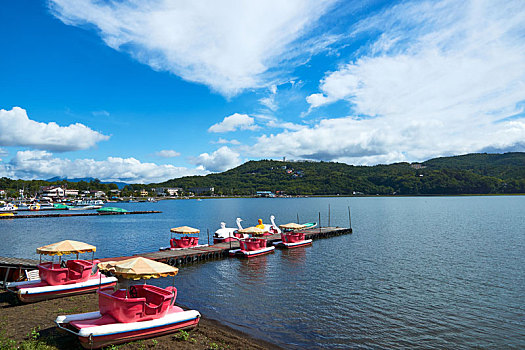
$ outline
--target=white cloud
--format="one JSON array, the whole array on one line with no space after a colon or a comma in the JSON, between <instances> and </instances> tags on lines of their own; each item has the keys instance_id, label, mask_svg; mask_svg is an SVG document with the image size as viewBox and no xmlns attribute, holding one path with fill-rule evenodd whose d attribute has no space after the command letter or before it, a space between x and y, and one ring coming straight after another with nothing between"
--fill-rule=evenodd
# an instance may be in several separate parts
<instances>
[{"instance_id":1,"label":"white cloud","mask_svg":"<svg viewBox=\"0 0 525 350\"><path fill-rule=\"evenodd\" d=\"M142 1L114 1L102 2L94 0L51 0L50 5L53 14L66 24L78 26L90 24L96 27L106 44L114 49L130 53L133 57L157 70L169 71L189 81L203 83L222 94L231 96L245 89L270 85L285 64L323 49L333 41L334 37L317 37L301 40L314 29L319 18L331 8L333 0L295 0L283 1L277 0L255 1L181 1L159 0L154 2Z\"/></svg>"},{"instance_id":2,"label":"white cloud","mask_svg":"<svg viewBox=\"0 0 525 350\"><path fill-rule=\"evenodd\" d=\"M289 122L280 121L276 119L274 120L269 120L266 125L271 128L278 128L295 131L303 129L307 127L305 125L297 124Z\"/></svg>"},{"instance_id":3,"label":"white cloud","mask_svg":"<svg viewBox=\"0 0 525 350\"><path fill-rule=\"evenodd\" d=\"M205 169L212 172L219 172L227 170L237 166L241 164L241 161L239 157L239 153L232 150L227 146L223 146L212 153L211 154L205 153L200 154L197 158L193 160L193 163L200 166Z\"/></svg>"},{"instance_id":4,"label":"white cloud","mask_svg":"<svg viewBox=\"0 0 525 350\"><path fill-rule=\"evenodd\" d=\"M162 150L158 152L156 152L156 154L158 157L167 158L171 158L175 157L180 156L180 153L174 150Z\"/></svg>"},{"instance_id":5,"label":"white cloud","mask_svg":"<svg viewBox=\"0 0 525 350\"><path fill-rule=\"evenodd\" d=\"M93 111L92 114L93 116L100 117L100 116L105 117L109 117L110 115L110 113L109 112L104 110L99 110L101 111Z\"/></svg>"},{"instance_id":6,"label":"white cloud","mask_svg":"<svg viewBox=\"0 0 525 350\"><path fill-rule=\"evenodd\" d=\"M356 25L353 35L378 33L377 39L359 51L360 57L326 75L320 85L321 92L307 97L311 109L342 100L351 103L352 114L361 117L324 120L314 127L293 134L289 133L261 138L257 147L270 147L279 155L288 149L297 156L343 160L361 163L407 160L420 160L435 156L481 151L486 149L501 150L523 150L525 134L523 112L525 92L525 3L521 1L467 1L428 1L424 2L411 2L395 6Z\"/></svg>"},{"instance_id":7,"label":"white cloud","mask_svg":"<svg viewBox=\"0 0 525 350\"><path fill-rule=\"evenodd\" d=\"M97 178L103 181L121 181L131 183L142 183L161 182L173 178L192 175L202 175L206 173L201 170L181 167L175 167L171 165L159 165L152 163L143 163L134 158L109 157L105 160L99 161L92 159L77 159L73 160L57 158L47 151L19 151L10 162L1 164L0 171L3 176L7 176L12 178L33 179L45 179L56 176L72 178L90 177Z\"/></svg>"},{"instance_id":8,"label":"white cloud","mask_svg":"<svg viewBox=\"0 0 525 350\"><path fill-rule=\"evenodd\" d=\"M71 151L85 149L92 147L98 142L109 139L109 137L97 132L82 124L78 123L67 126L60 126L54 122L46 123L37 122L29 119L26 110L19 107L14 107L10 110L0 109L0 146L22 146L45 150L60 152Z\"/></svg>"},{"instance_id":9,"label":"white cloud","mask_svg":"<svg viewBox=\"0 0 525 350\"><path fill-rule=\"evenodd\" d=\"M259 99L259 101L262 105L266 107L272 111L276 111L278 108L278 106L275 100L275 96L277 92L277 87L275 84L269 87L270 95L266 97Z\"/></svg>"},{"instance_id":10,"label":"white cloud","mask_svg":"<svg viewBox=\"0 0 525 350\"><path fill-rule=\"evenodd\" d=\"M245 114L234 113L234 114L224 118L222 122L212 125L208 130L210 132L219 133L224 132L228 132L238 130L255 130L259 127L253 123L255 119Z\"/></svg>"},{"instance_id":11,"label":"white cloud","mask_svg":"<svg viewBox=\"0 0 525 350\"><path fill-rule=\"evenodd\" d=\"M220 138L215 142L218 144L225 144L240 145L240 142L238 140L234 139L229 140L221 138Z\"/></svg>"}]
</instances>

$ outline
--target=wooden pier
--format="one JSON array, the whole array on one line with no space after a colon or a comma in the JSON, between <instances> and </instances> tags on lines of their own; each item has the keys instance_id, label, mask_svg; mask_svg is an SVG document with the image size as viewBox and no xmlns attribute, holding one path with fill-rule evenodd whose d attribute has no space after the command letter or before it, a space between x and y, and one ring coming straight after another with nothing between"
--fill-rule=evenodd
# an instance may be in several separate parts
<instances>
[{"instance_id":1,"label":"wooden pier","mask_svg":"<svg viewBox=\"0 0 525 350\"><path fill-rule=\"evenodd\" d=\"M239 249L239 243L235 241L233 242L223 243L212 245L185 249L173 250L166 250L136 254L132 256L128 256L103 258L97 260L103 261L117 261L139 256L166 263L172 266L180 266L193 263L226 258L230 249ZM13 281L23 277L24 271L37 269L38 260L0 257L0 276L5 287L5 281ZM352 234L352 228L328 227L323 227L304 230L305 238L315 240L348 234ZM268 246L281 239L280 233L275 235L261 237L268 241ZM156 213L154 210L147 212L107 213L95 213L86 215L137 214ZM72 214L72 216L77 216L80 214Z\"/></svg>"},{"instance_id":2,"label":"wooden pier","mask_svg":"<svg viewBox=\"0 0 525 350\"><path fill-rule=\"evenodd\" d=\"M0 216L0 219L5 220L12 219L35 218L63 217L86 216L94 216L117 215L125 215L142 214L146 214L161 213L161 211L132 211L130 212L106 212L84 213L69 213L65 214L61 213L49 214L17 215L11 216Z\"/></svg>"},{"instance_id":3,"label":"wooden pier","mask_svg":"<svg viewBox=\"0 0 525 350\"><path fill-rule=\"evenodd\" d=\"M166 263L173 266L181 266L187 264L203 261L221 259L229 256L228 253L230 249L239 249L239 243L235 240L234 242L222 243L206 246L175 250L165 250L146 253L135 254L134 257L139 256ZM352 228L328 227L310 229L304 230L305 238L314 240L319 239L332 237L352 233ZM261 237L268 241L268 246L281 239L280 233L275 235ZM131 257L120 257L116 258L109 258L99 259L102 261L123 260Z\"/></svg>"}]
</instances>

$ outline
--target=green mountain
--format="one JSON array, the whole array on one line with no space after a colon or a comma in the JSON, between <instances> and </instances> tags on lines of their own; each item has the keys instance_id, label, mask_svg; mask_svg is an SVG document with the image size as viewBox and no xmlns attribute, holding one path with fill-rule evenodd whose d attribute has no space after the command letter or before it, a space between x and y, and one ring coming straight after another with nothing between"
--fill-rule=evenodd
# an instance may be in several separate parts
<instances>
[{"instance_id":1,"label":"green mountain","mask_svg":"<svg viewBox=\"0 0 525 350\"><path fill-rule=\"evenodd\" d=\"M421 163L398 163L387 165L365 166L355 166L339 163L302 161L296 162L268 160L250 161L235 168L224 172L202 176L193 176L174 179L158 184L151 184L150 187L181 187L185 189L196 187L214 187L216 194L235 195L253 195L258 191L280 191L292 195L333 195L364 194L368 195L379 194L385 195L394 194L402 195L459 194L525 193L525 153L516 152L501 154L471 154L459 156L435 158Z\"/></svg>"}]
</instances>

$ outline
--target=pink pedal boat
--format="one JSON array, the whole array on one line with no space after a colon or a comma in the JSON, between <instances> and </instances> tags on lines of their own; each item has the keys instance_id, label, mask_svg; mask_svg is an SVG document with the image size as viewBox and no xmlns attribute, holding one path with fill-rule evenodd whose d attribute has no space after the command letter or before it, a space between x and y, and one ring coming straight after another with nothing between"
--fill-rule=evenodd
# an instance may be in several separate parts
<instances>
[{"instance_id":1,"label":"pink pedal boat","mask_svg":"<svg viewBox=\"0 0 525 350\"><path fill-rule=\"evenodd\" d=\"M170 242L170 247L161 247L160 250L175 250L191 248L207 246L209 245L198 245L199 239L198 234L200 230L186 226L182 226L180 227L170 229L170 232L181 235L179 238L175 237L175 239L171 233ZM191 235L198 235L196 236L189 236Z\"/></svg>"},{"instance_id":2,"label":"pink pedal boat","mask_svg":"<svg viewBox=\"0 0 525 350\"><path fill-rule=\"evenodd\" d=\"M68 240L38 248L36 252L40 254L40 262L42 259L42 255L60 255L59 263L49 262L41 262L37 265L40 279L26 281L7 283L7 290L16 294L18 299L22 302L27 303L36 302L61 297L93 292L101 286L113 286L118 282L116 278L102 276L99 272L93 273L92 270L98 261L92 259L91 261L78 259L78 253L86 253L90 252L94 254L96 247L82 242ZM67 255L70 254L77 254L77 259L71 260L62 260L62 255Z\"/></svg>"},{"instance_id":3,"label":"pink pedal boat","mask_svg":"<svg viewBox=\"0 0 525 350\"><path fill-rule=\"evenodd\" d=\"M279 226L284 230L281 233L281 237L282 241L274 242L274 246L275 245L289 249L294 248L310 245L312 244L312 239L305 239L304 232L298 232L294 230L304 229L307 225L303 225L294 223L290 223L283 225Z\"/></svg>"},{"instance_id":4,"label":"pink pedal boat","mask_svg":"<svg viewBox=\"0 0 525 350\"><path fill-rule=\"evenodd\" d=\"M267 240L262 238L250 237L252 238L245 238L239 239L240 248L228 251L230 256L236 256L250 258L270 253L276 248L272 246L267 246ZM239 233L248 233L254 235L262 235L265 231L261 229L256 227L250 227L245 229L239 230Z\"/></svg>"},{"instance_id":5,"label":"pink pedal boat","mask_svg":"<svg viewBox=\"0 0 525 350\"><path fill-rule=\"evenodd\" d=\"M55 322L59 328L78 336L81 345L85 348L94 349L116 344L168 334L181 329L194 328L198 323L201 316L197 310L184 310L174 305L177 293L177 289L173 286L165 288L145 284L131 286L127 289L121 289L115 290L110 287L102 288L97 291L99 298L99 311L72 315L58 316ZM99 263L99 269L104 272L110 272L120 277L130 279L144 279L174 276L179 272L177 268L145 258L140 257L116 262Z\"/></svg>"}]
</instances>

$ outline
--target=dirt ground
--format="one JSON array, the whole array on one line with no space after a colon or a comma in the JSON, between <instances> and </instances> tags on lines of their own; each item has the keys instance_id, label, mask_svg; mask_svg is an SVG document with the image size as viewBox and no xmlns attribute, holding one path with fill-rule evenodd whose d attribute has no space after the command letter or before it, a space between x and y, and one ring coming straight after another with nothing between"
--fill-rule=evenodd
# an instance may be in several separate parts
<instances>
[{"instance_id":1,"label":"dirt ground","mask_svg":"<svg viewBox=\"0 0 525 350\"><path fill-rule=\"evenodd\" d=\"M5 349L21 347L21 348L54 349L82 349L75 335L59 330L55 325L54 321L57 315L73 314L98 310L98 300L95 293L56 299L30 304L16 304L15 296L7 292L0 292L0 349ZM279 349L278 347L264 341L252 338L245 334L203 316L195 329L184 332L177 332L165 336L137 341L131 343L118 345L118 349L257 349Z\"/></svg>"}]
</instances>

